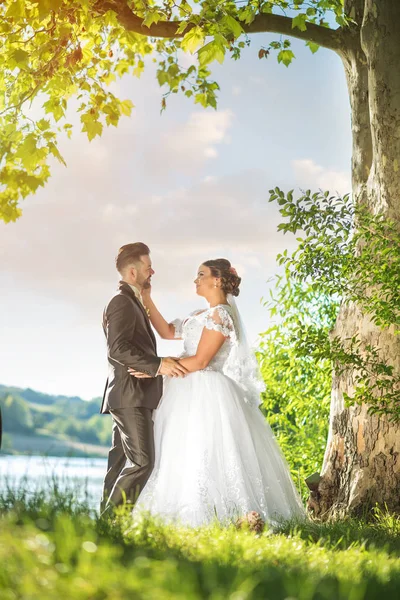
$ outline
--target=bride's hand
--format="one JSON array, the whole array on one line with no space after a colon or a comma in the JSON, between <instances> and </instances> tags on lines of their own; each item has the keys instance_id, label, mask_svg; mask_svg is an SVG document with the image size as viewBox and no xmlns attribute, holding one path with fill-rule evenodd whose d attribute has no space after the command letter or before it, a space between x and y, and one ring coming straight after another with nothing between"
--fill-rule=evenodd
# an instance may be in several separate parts
<instances>
[{"instance_id":1,"label":"bride's hand","mask_svg":"<svg viewBox=\"0 0 400 600\"><path fill-rule=\"evenodd\" d=\"M131 368L128 368L128 371L131 376L138 378L152 378L152 376L145 373L140 372L135 370Z\"/></svg>"},{"instance_id":2,"label":"bride's hand","mask_svg":"<svg viewBox=\"0 0 400 600\"><path fill-rule=\"evenodd\" d=\"M146 303L146 300L150 299L151 295L151 284L149 284L148 287L144 288L142 288L141 294L143 302Z\"/></svg>"}]
</instances>

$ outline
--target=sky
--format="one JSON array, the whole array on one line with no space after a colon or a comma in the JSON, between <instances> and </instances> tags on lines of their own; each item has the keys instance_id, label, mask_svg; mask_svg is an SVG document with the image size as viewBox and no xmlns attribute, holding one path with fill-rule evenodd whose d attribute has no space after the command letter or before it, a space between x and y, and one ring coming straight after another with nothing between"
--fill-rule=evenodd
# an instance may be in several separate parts
<instances>
[{"instance_id":1,"label":"sky","mask_svg":"<svg viewBox=\"0 0 400 600\"><path fill-rule=\"evenodd\" d=\"M288 69L273 58L258 60L258 49L274 38L268 34L257 34L239 62L227 59L224 65L213 66L213 73L221 87L217 111L203 108L180 95L170 97L165 113L160 114L162 91L156 80L154 66L150 63L140 79L125 77L112 86L121 99L130 98L135 106L131 117L122 117L118 128L105 129L102 137L90 142L76 127L72 140L64 140L60 146L68 167L54 163L49 183L22 203L23 215L16 223L0 224L0 384L89 399L102 395L107 374L106 348L102 326L102 310L117 288L118 277L113 261L120 245L141 240L150 246L155 274L153 278L153 298L167 320L185 316L191 311L205 306L205 300L196 296L193 282L199 265L210 258L227 257L243 279L238 303L252 343L257 344L258 334L268 328L270 318L261 298L267 297L270 278L277 272L276 255L294 243L276 230L281 218L275 205L268 202L268 190L279 185L283 190L322 189L340 193L350 192L351 131L349 103L343 67L335 53L321 49L314 55L299 40L292 43L297 58ZM181 342L158 341L159 356L180 354ZM78 124L79 118L71 108L69 120Z\"/></svg>"}]
</instances>

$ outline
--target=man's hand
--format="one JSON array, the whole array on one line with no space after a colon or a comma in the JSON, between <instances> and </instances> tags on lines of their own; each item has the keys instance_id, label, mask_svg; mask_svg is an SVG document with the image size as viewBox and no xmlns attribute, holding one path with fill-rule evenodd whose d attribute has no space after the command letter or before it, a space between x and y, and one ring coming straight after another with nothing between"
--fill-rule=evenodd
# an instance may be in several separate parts
<instances>
[{"instance_id":1,"label":"man's hand","mask_svg":"<svg viewBox=\"0 0 400 600\"><path fill-rule=\"evenodd\" d=\"M128 370L129 374L137 378L153 378L152 376L135 370L131 368L128 368Z\"/></svg>"},{"instance_id":2,"label":"man's hand","mask_svg":"<svg viewBox=\"0 0 400 600\"><path fill-rule=\"evenodd\" d=\"M167 357L162 359L162 363L161 367L159 371L159 375L163 375L171 377L183 377L190 372L184 366L179 363L179 359L171 357Z\"/></svg>"},{"instance_id":3,"label":"man's hand","mask_svg":"<svg viewBox=\"0 0 400 600\"><path fill-rule=\"evenodd\" d=\"M171 357L167 357L162 359L162 365L160 369L158 374L167 376L172 377L184 377L189 371L183 366L179 363L179 359ZM151 376L147 374L137 371L131 368L128 368L128 372L133 376L137 378L151 378Z\"/></svg>"}]
</instances>

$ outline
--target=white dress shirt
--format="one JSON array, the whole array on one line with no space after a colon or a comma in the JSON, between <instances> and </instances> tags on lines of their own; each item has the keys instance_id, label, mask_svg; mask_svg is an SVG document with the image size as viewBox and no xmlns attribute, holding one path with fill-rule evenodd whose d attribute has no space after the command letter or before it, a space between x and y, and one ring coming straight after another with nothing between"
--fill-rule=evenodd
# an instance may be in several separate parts
<instances>
[{"instance_id":1,"label":"white dress shirt","mask_svg":"<svg viewBox=\"0 0 400 600\"><path fill-rule=\"evenodd\" d=\"M140 290L135 286L131 284L128 284L134 293L136 297L140 302L144 308L146 308L143 302L142 296Z\"/></svg>"}]
</instances>

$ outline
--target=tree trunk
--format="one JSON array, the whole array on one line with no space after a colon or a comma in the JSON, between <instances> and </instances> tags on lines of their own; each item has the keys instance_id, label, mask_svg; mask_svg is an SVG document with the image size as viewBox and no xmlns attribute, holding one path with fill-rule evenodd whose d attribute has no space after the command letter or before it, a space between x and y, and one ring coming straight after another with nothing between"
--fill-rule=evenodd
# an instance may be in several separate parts
<instances>
[{"instance_id":1,"label":"tree trunk","mask_svg":"<svg viewBox=\"0 0 400 600\"><path fill-rule=\"evenodd\" d=\"M355 202L366 204L373 213L382 212L400 224L400 3L389 0L352 0L354 13L359 19L359 25L349 31L348 46L341 54L345 66L352 112L353 148L353 195ZM344 408L343 392L352 395L354 388L353 380L349 375L334 376L333 382L329 434L320 481L317 489L311 492L308 504L310 511L320 518L326 519L333 515L362 515L375 503L387 506L389 510L400 512L400 426L390 422L388 418L369 415L365 405ZM338 335L343 339L358 335L362 342L380 348L381 358L394 365L396 373L400 374L400 336L395 336L394 327L384 330L379 329L354 305L342 305L332 336Z\"/></svg>"}]
</instances>

